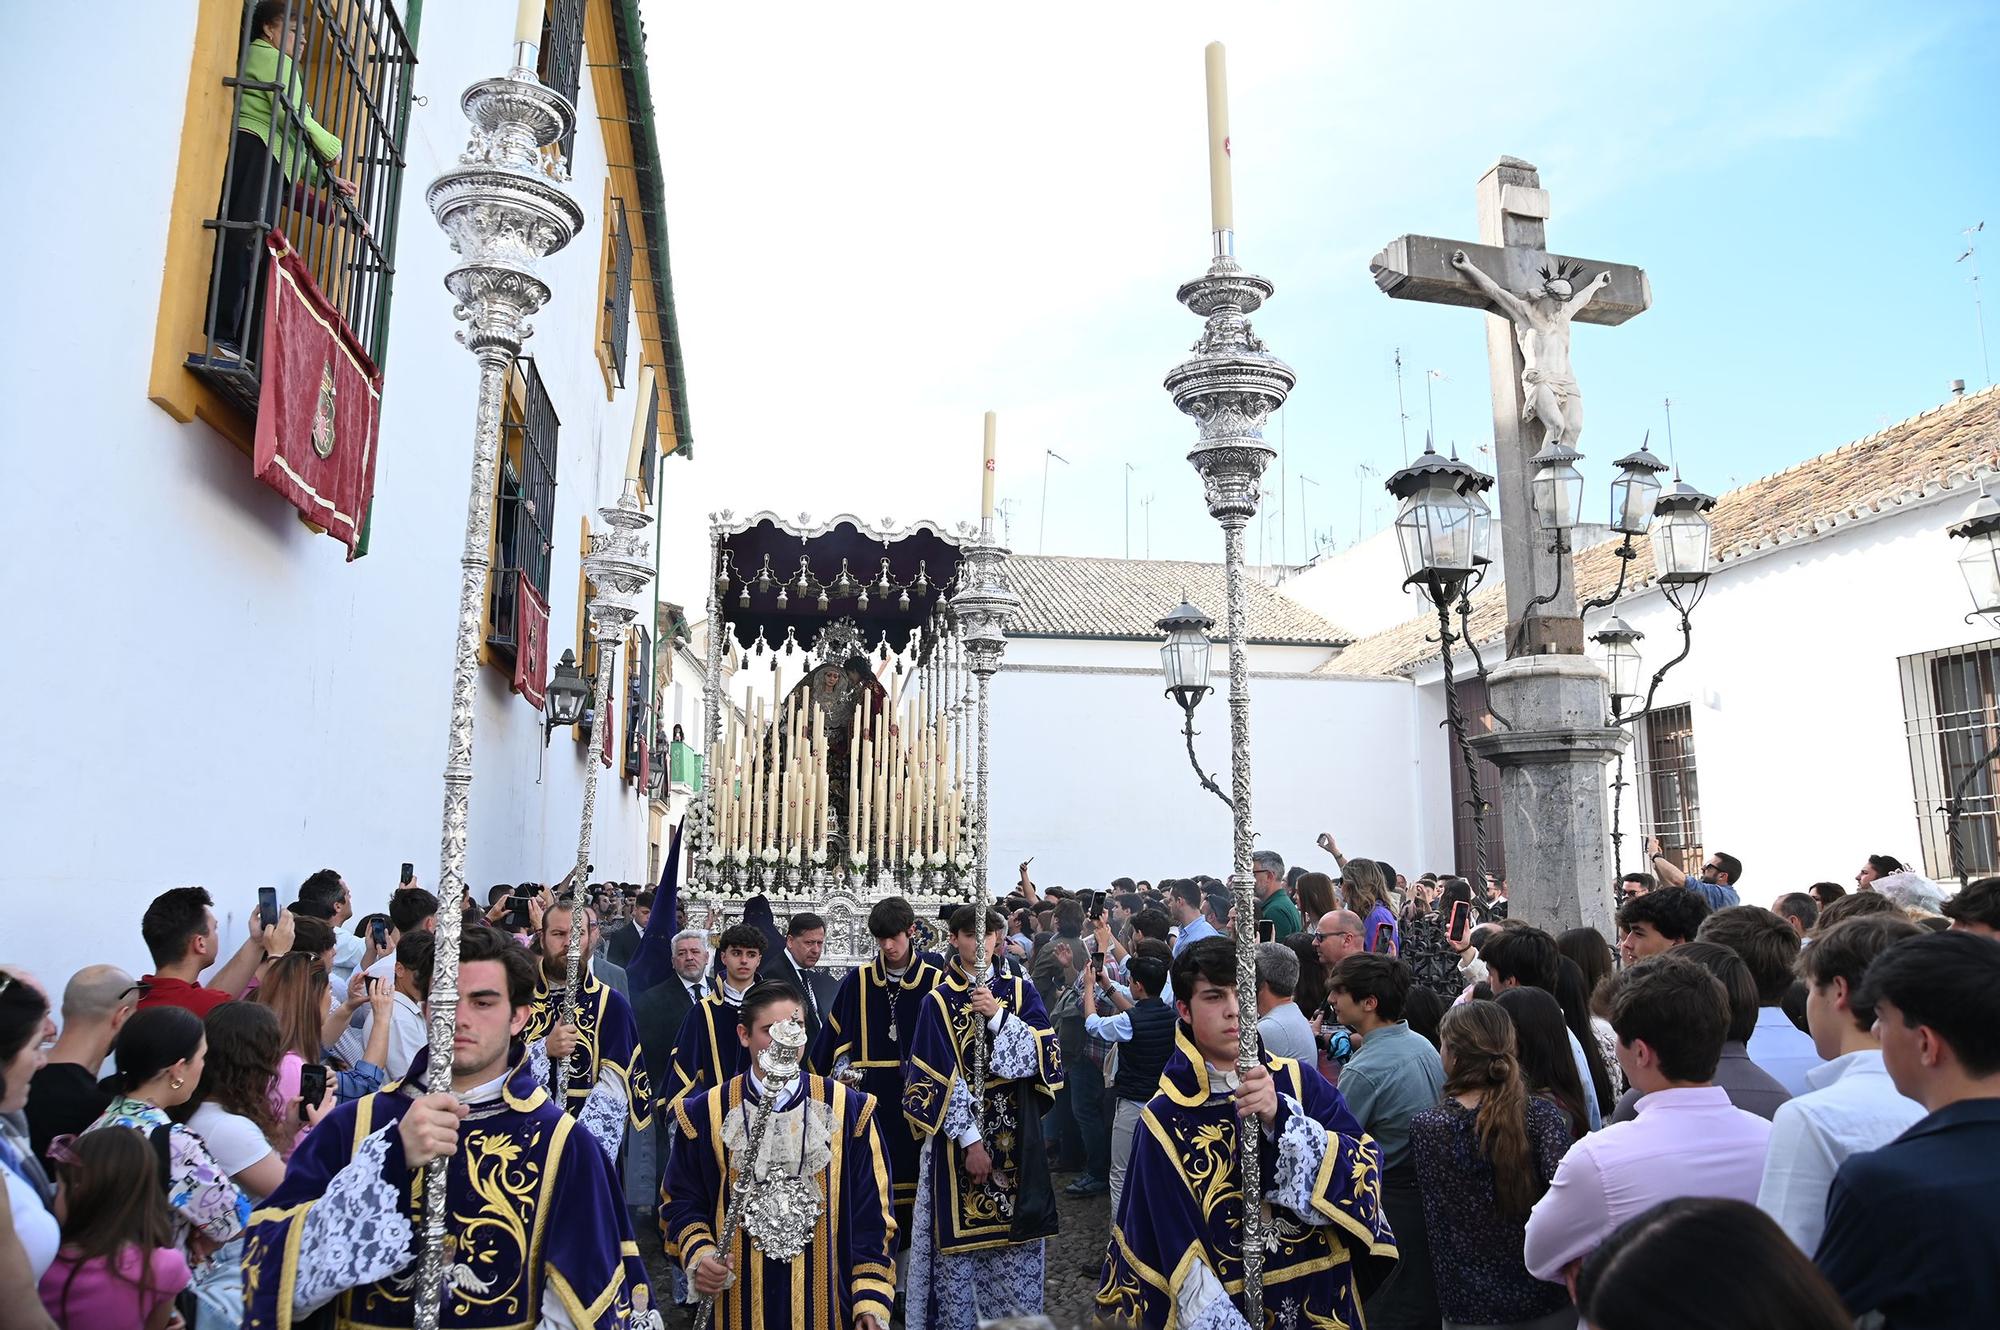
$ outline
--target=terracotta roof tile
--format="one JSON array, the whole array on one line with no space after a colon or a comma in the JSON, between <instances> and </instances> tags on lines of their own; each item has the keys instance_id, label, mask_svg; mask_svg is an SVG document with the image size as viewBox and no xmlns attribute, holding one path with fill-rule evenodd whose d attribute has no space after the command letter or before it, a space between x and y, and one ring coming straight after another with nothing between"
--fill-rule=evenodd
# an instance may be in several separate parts
<instances>
[{"instance_id":1,"label":"terracotta roof tile","mask_svg":"<svg viewBox=\"0 0 2000 1330\"><path fill-rule=\"evenodd\" d=\"M1727 492L1710 513L1713 561L1720 566L1764 549L1816 539L1855 521L1971 484L2000 467L2000 388L1989 388L1938 407L1835 450ZM1404 674L1437 657L1434 615L1427 614L1355 642L1319 672ZM1582 600L1609 595L1618 578L1617 542L1609 541L1575 553L1575 584ZM1505 589L1495 577L1472 596L1471 632L1480 644L1499 640L1505 629ZM1627 592L1651 585L1653 570L1650 542L1641 540L1627 577Z\"/></svg>"},{"instance_id":2,"label":"terracotta roof tile","mask_svg":"<svg viewBox=\"0 0 2000 1330\"><path fill-rule=\"evenodd\" d=\"M1023 636L1157 640L1156 622L1181 604L1183 594L1220 624L1224 611L1223 565L1216 563L1183 561L1013 555L1005 565L1006 575L1024 607L1008 631ZM1253 578L1248 587L1248 638L1252 643L1338 647L1352 640L1353 635Z\"/></svg>"}]
</instances>

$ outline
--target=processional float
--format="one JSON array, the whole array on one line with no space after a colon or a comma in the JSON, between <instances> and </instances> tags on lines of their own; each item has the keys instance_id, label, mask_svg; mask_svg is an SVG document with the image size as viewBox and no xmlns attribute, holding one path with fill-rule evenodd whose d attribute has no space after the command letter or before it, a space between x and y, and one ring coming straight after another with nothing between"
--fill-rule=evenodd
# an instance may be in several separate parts
<instances>
[{"instance_id":1,"label":"processional float","mask_svg":"<svg viewBox=\"0 0 2000 1330\"><path fill-rule=\"evenodd\" d=\"M1014 599L1001 573L1007 552L992 539L990 515L980 525L870 523L847 514L823 523L762 513L741 520L726 510L711 516L711 572L704 707L704 779L695 811L691 906L706 904L717 923L739 922L750 898L763 896L779 921L806 909L826 919L826 965L860 965L874 954L865 919L873 902L891 894L907 897L922 920L966 901L986 901L987 681L997 668Z\"/></svg>"}]
</instances>

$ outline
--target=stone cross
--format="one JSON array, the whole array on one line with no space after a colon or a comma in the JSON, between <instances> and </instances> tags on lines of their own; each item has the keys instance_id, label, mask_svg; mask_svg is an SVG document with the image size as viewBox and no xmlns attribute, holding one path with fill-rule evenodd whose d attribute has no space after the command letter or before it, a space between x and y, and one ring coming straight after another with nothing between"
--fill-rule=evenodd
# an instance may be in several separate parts
<instances>
[{"instance_id":1,"label":"stone cross","mask_svg":"<svg viewBox=\"0 0 2000 1330\"><path fill-rule=\"evenodd\" d=\"M1545 227L1551 205L1534 166L1505 156L1478 183L1480 245L1408 234L1393 241L1370 262L1376 283L1390 297L1488 310L1487 330L1508 629L1508 656L1582 653L1582 629L1567 552L1553 552L1550 536L1539 529L1532 501L1533 457L1551 432L1572 446L1581 429L1582 401L1568 362L1569 323L1620 324L1651 306L1647 275L1637 267L1570 258L1546 252ZM1523 347L1550 362L1538 367L1524 360ZM1552 592L1554 597L1530 610L1530 603Z\"/></svg>"}]
</instances>

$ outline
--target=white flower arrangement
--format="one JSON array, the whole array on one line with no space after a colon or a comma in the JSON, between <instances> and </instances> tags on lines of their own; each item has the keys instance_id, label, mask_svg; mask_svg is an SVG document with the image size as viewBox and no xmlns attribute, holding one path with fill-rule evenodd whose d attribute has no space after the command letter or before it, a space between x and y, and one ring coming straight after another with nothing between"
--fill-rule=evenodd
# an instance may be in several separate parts
<instances>
[{"instance_id":1,"label":"white flower arrangement","mask_svg":"<svg viewBox=\"0 0 2000 1330\"><path fill-rule=\"evenodd\" d=\"M934 850L927 859L928 867L935 868L944 868L948 862L947 857L942 850Z\"/></svg>"},{"instance_id":2,"label":"white flower arrangement","mask_svg":"<svg viewBox=\"0 0 2000 1330\"><path fill-rule=\"evenodd\" d=\"M810 857L810 863L816 868L824 867L828 861L828 850L822 846L813 850Z\"/></svg>"},{"instance_id":3,"label":"white flower arrangement","mask_svg":"<svg viewBox=\"0 0 2000 1330\"><path fill-rule=\"evenodd\" d=\"M797 867L801 864L801 858L800 851L795 847L785 852L784 856L784 861L788 866Z\"/></svg>"},{"instance_id":4,"label":"white flower arrangement","mask_svg":"<svg viewBox=\"0 0 2000 1330\"><path fill-rule=\"evenodd\" d=\"M768 866L775 866L779 861L780 855L776 847L769 847L762 852L761 861Z\"/></svg>"},{"instance_id":5,"label":"white flower arrangement","mask_svg":"<svg viewBox=\"0 0 2000 1330\"><path fill-rule=\"evenodd\" d=\"M727 856L723 846L716 845L711 847L705 858L706 863L711 867L719 867L725 860Z\"/></svg>"},{"instance_id":6,"label":"white flower arrangement","mask_svg":"<svg viewBox=\"0 0 2000 1330\"><path fill-rule=\"evenodd\" d=\"M955 867L961 872L970 872L974 866L975 861L971 853L961 852L954 862Z\"/></svg>"},{"instance_id":7,"label":"white flower arrangement","mask_svg":"<svg viewBox=\"0 0 2000 1330\"><path fill-rule=\"evenodd\" d=\"M732 849L729 857L732 864L741 865L748 863L751 857L747 844L739 844Z\"/></svg>"},{"instance_id":8,"label":"white flower arrangement","mask_svg":"<svg viewBox=\"0 0 2000 1330\"><path fill-rule=\"evenodd\" d=\"M869 859L864 855L850 856L849 867L855 875L865 875L869 865Z\"/></svg>"}]
</instances>

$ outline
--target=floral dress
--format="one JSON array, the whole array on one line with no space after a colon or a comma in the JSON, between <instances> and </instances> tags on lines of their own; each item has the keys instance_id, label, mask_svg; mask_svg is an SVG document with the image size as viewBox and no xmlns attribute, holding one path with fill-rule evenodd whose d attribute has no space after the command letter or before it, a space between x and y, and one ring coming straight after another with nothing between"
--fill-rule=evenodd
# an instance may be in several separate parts
<instances>
[{"instance_id":1,"label":"floral dress","mask_svg":"<svg viewBox=\"0 0 2000 1330\"><path fill-rule=\"evenodd\" d=\"M212 1248L219 1248L242 1233L250 1201L214 1159L201 1137L182 1124L172 1123L163 1110L139 1100L119 1096L88 1130L115 1127L130 1128L150 1138L162 1126L170 1128L168 1198L174 1216L174 1240L188 1257L190 1266L199 1265L201 1257L189 1248L190 1235L198 1232Z\"/></svg>"}]
</instances>

